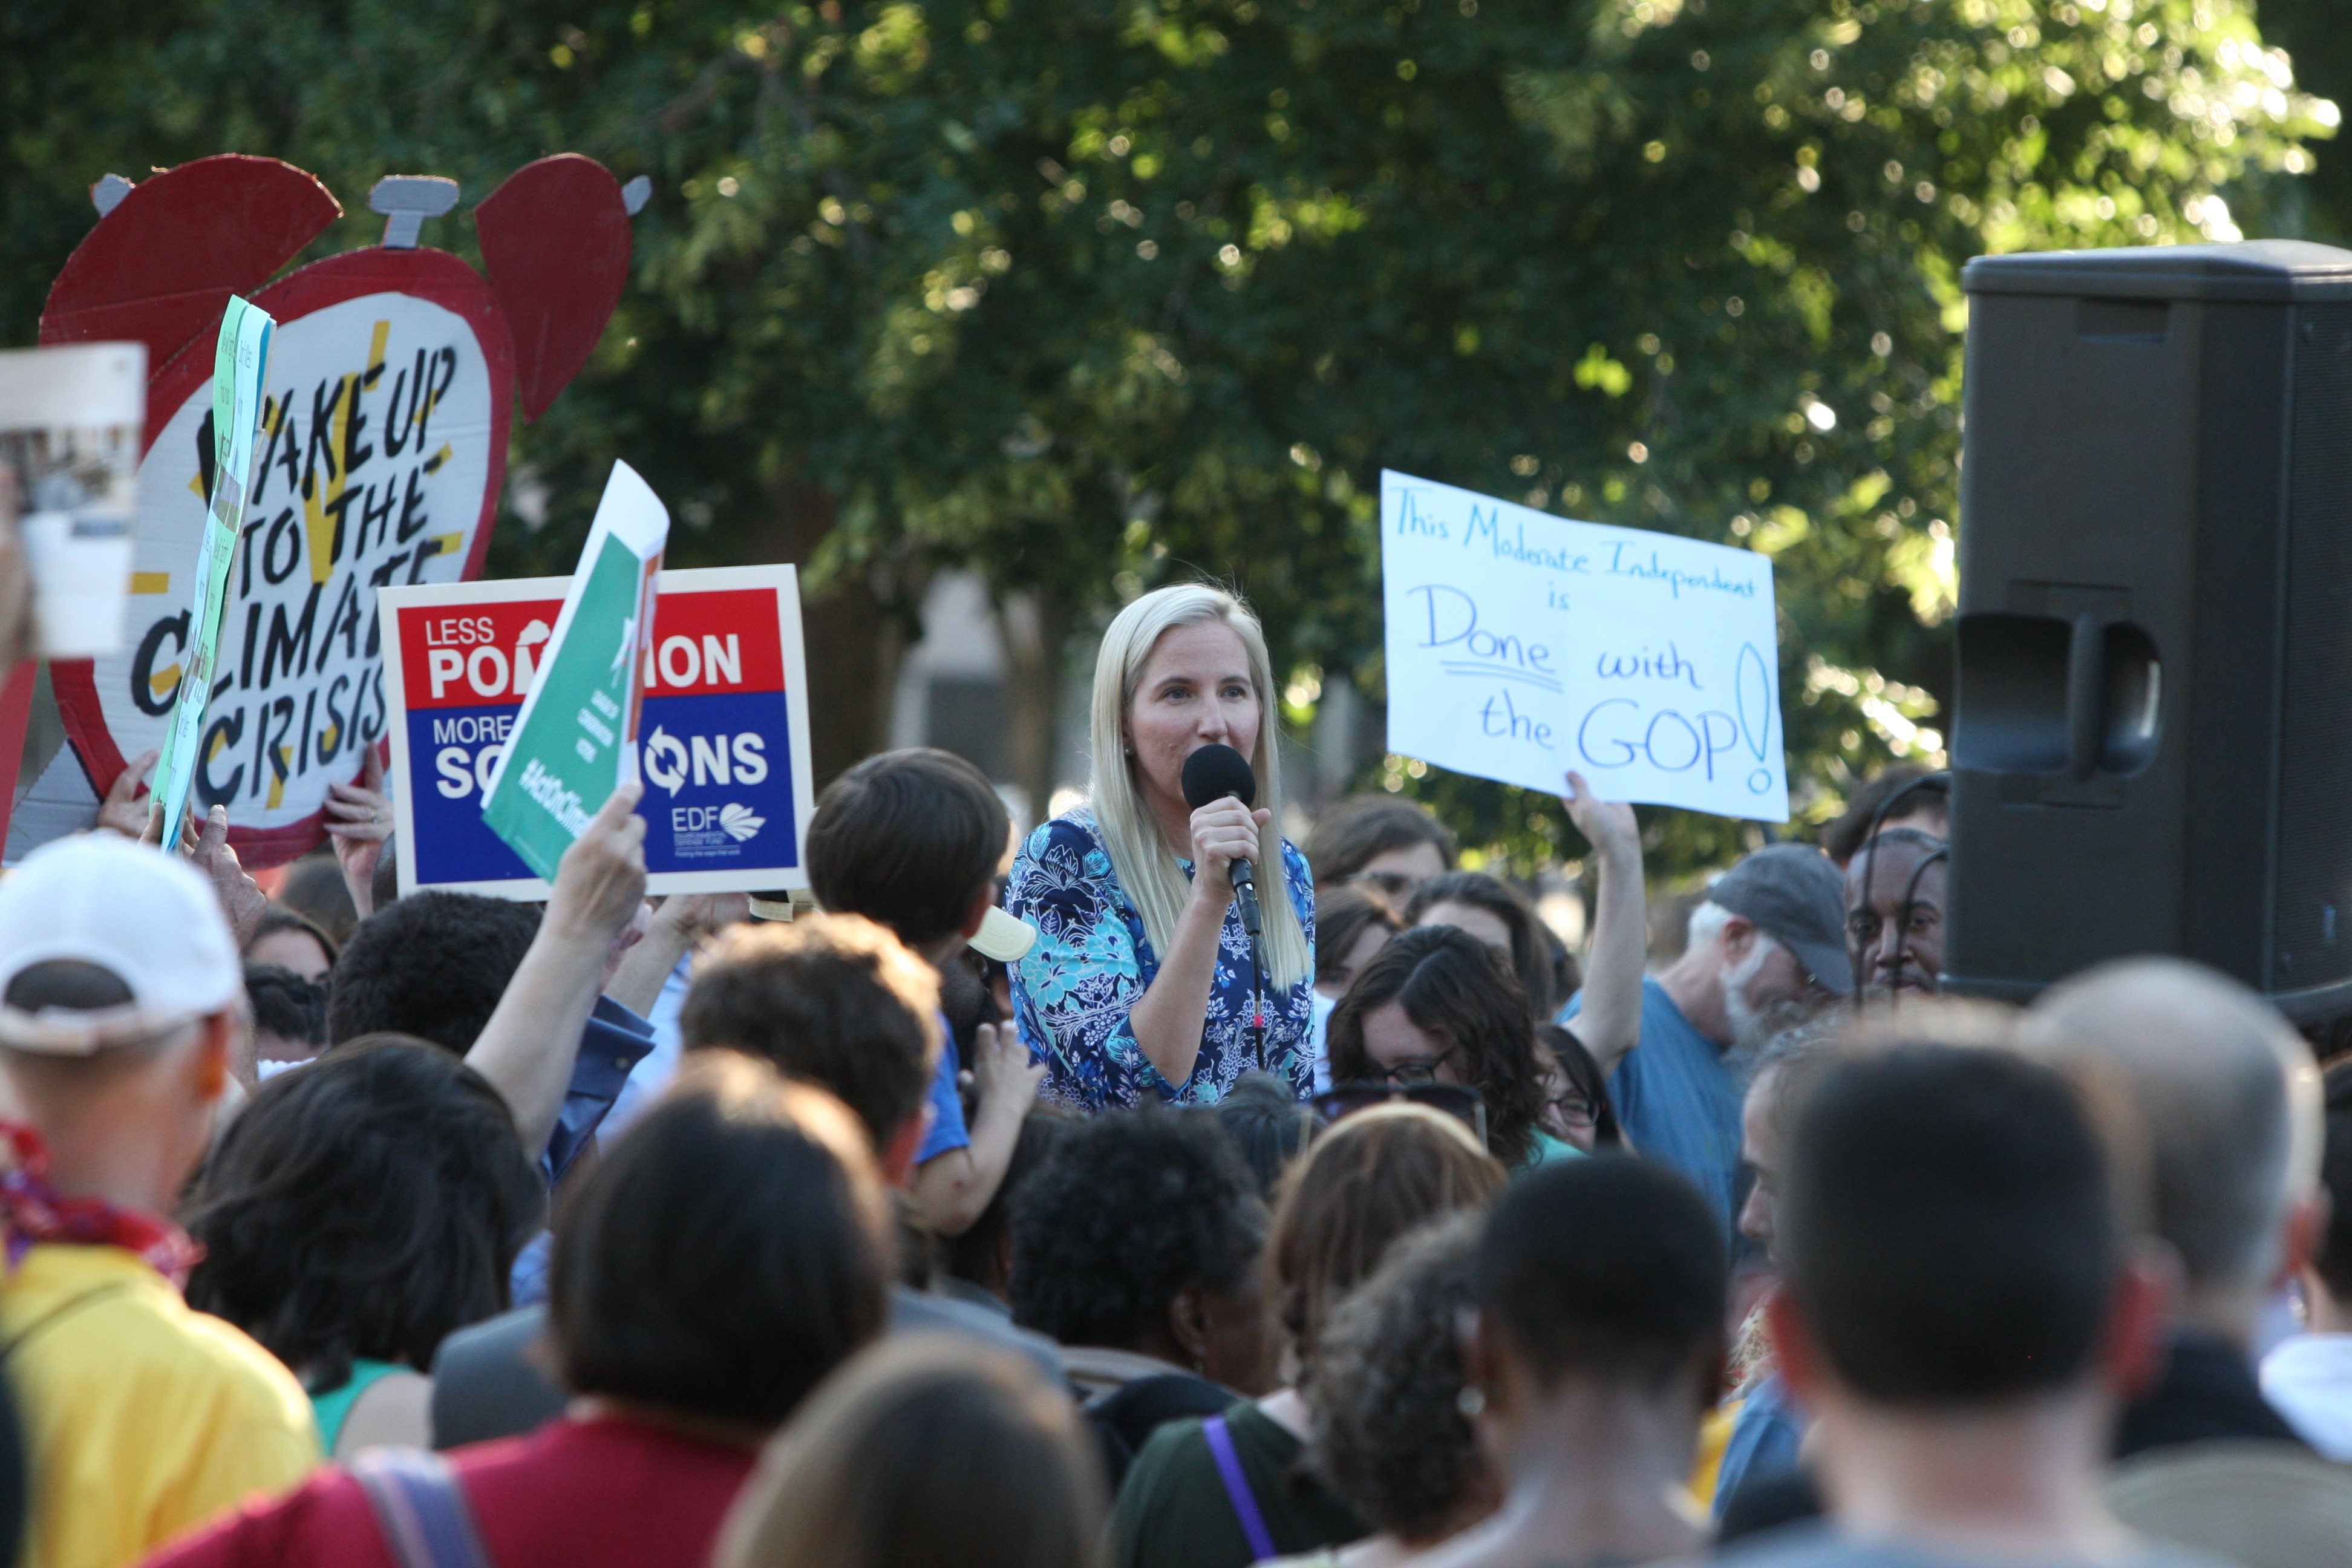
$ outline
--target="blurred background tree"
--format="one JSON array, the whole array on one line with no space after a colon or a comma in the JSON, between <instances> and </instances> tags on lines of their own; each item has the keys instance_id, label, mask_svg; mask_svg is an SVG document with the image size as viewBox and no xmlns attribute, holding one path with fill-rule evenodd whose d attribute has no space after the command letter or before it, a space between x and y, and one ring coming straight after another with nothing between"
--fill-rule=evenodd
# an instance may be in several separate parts
<instances>
[{"instance_id":1,"label":"blurred background tree","mask_svg":"<svg viewBox=\"0 0 2352 1568\"><path fill-rule=\"evenodd\" d=\"M2311 94L2340 104L2352 95L2352 15L2339 0L2261 0L2259 17L2266 41L2288 52L2298 84ZM2341 246L2352 241L2352 150L2341 142L2311 150L2317 166L2306 178L2292 182L2274 195L2283 208L2282 226L2298 236Z\"/></svg>"},{"instance_id":2,"label":"blurred background tree","mask_svg":"<svg viewBox=\"0 0 2352 1568\"><path fill-rule=\"evenodd\" d=\"M1387 466L1575 516L1743 544L1775 559L1791 783L1803 818L1832 816L1855 779L1894 755L1939 761L1948 704L1964 261L1983 251L2347 231L2340 176L2308 176L2336 110L2304 92L2240 0L996 0L759 5L730 0L356 0L288 8L206 0L152 11L96 0L0 16L0 342L30 342L46 283L89 223L89 182L223 150L276 154L320 174L351 211L319 253L374 240L366 189L392 171L457 176L472 202L530 157L574 149L654 181L631 287L590 369L539 426L520 431L494 572L568 570L606 464L625 454L672 503L679 564L784 558L806 567L820 774L885 742L891 680L931 574L956 565L982 573L1008 630L1014 768L1038 802L1053 781L1055 695L1087 631L1143 588L1200 572L1237 583L1265 614L1298 737L1339 682L1381 702L1377 476ZM1524 869L1578 849L1556 802L1373 753L1364 780L1437 804L1483 858ZM1717 864L1757 835L1724 818L1645 812L1659 872ZM2347 46L2326 0L2265 0L2341 75ZM471 225L453 216L425 237L470 255Z\"/></svg>"}]
</instances>

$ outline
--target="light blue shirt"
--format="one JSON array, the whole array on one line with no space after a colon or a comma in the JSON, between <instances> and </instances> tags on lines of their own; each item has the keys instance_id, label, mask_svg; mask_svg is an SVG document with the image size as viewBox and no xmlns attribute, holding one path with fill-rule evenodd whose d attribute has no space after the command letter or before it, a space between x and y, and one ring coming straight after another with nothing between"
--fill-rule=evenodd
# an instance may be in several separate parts
<instances>
[{"instance_id":1,"label":"light blue shirt","mask_svg":"<svg viewBox=\"0 0 2352 1568\"><path fill-rule=\"evenodd\" d=\"M1515 1174L1525 1174L1553 1163L1588 1158L1584 1151L1538 1128L1534 1132L1534 1144L1528 1160L1515 1171Z\"/></svg>"},{"instance_id":2,"label":"light blue shirt","mask_svg":"<svg viewBox=\"0 0 2352 1568\"><path fill-rule=\"evenodd\" d=\"M1720 1524L1728 1501L1747 1481L1778 1476L1796 1468L1806 1423L1777 1370L1758 1382L1750 1390L1736 1417L1718 1467L1712 1512L1715 1522Z\"/></svg>"},{"instance_id":3,"label":"light blue shirt","mask_svg":"<svg viewBox=\"0 0 2352 1568\"><path fill-rule=\"evenodd\" d=\"M1639 1152L1663 1161L1688 1175L1713 1206L1729 1241L1741 1148L1741 1089L1725 1060L1725 1049L1694 1027L1654 978L1644 978L1640 1039L1610 1077L1609 1092L1623 1131ZM1559 1021L1567 1026L1580 1009L1581 992L1564 1007Z\"/></svg>"},{"instance_id":4,"label":"light blue shirt","mask_svg":"<svg viewBox=\"0 0 2352 1568\"><path fill-rule=\"evenodd\" d=\"M601 1138L608 1143L647 1110L678 1069L681 1047L680 1016L688 987L693 952L682 955L667 980L646 1019L652 1026L653 1049L635 1065L602 1126Z\"/></svg>"},{"instance_id":5,"label":"light blue shirt","mask_svg":"<svg viewBox=\"0 0 2352 1568\"><path fill-rule=\"evenodd\" d=\"M1160 1100L1213 1105L1224 1098L1242 1071L1261 1068L1285 1081L1301 1101L1313 1094L1311 973L1286 989L1260 992L1237 902L1226 909L1199 1049L1189 1077L1175 1084L1161 1076L1134 1037L1130 1013L1160 968L1139 911L1121 885L1092 814L1081 808L1035 828L1017 857L1007 884L1004 907L1040 932L1033 950L1013 967L1013 1009L1019 1037L1048 1068L1040 1097L1091 1113ZM1312 952L1316 930L1312 879L1300 851L1282 842L1283 884ZM1265 1026L1261 1040L1252 1031L1262 1001ZM1274 874L1260 877L1271 900Z\"/></svg>"}]
</instances>

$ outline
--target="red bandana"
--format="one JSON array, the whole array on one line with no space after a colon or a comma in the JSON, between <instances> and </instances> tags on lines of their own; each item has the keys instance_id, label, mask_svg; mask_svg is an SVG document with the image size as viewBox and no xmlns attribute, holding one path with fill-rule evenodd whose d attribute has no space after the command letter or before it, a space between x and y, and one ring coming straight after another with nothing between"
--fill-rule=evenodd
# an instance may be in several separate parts
<instances>
[{"instance_id":1,"label":"red bandana","mask_svg":"<svg viewBox=\"0 0 2352 1568\"><path fill-rule=\"evenodd\" d=\"M0 1121L0 1155L7 1163L0 1172L0 1226L5 1226L6 1264L12 1273L33 1245L47 1242L112 1246L133 1252L182 1289L204 1249L171 1221L94 1198L68 1197L58 1193L47 1181L48 1152L37 1131L22 1124Z\"/></svg>"}]
</instances>

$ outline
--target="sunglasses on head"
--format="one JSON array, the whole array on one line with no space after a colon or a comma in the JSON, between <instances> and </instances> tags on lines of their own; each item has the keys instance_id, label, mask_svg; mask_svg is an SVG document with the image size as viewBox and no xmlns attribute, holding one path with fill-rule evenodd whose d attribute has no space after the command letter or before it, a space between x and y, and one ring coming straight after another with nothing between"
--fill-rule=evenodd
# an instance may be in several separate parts
<instances>
[{"instance_id":1,"label":"sunglasses on head","mask_svg":"<svg viewBox=\"0 0 2352 1568\"><path fill-rule=\"evenodd\" d=\"M1487 1146L1486 1110L1477 1090L1463 1085L1433 1082L1398 1084L1375 1081L1360 1081L1338 1085L1314 1098L1313 1106L1327 1123L1335 1123L1351 1114L1383 1104L1400 1102L1421 1105L1459 1120L1473 1130L1482 1149Z\"/></svg>"}]
</instances>

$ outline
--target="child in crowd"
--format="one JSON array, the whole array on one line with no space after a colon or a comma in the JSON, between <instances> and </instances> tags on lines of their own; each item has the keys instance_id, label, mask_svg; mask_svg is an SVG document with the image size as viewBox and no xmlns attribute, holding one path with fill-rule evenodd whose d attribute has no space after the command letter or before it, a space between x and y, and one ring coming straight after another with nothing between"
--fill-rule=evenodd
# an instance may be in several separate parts
<instances>
[{"instance_id":1,"label":"child in crowd","mask_svg":"<svg viewBox=\"0 0 2352 1568\"><path fill-rule=\"evenodd\" d=\"M828 912L860 915L884 925L943 977L956 967L968 943L992 960L1010 962L1025 952L1035 933L997 908L997 875L1008 849L1011 826L1004 804L977 767L947 751L914 749L870 756L833 783L822 795L806 837L811 889ZM950 1043L934 1069L929 1102L932 1120L917 1150L912 1195L919 1220L935 1236L950 1237L968 1229L986 1208L1004 1177L1024 1118L1045 1075L1007 1025L975 1023L971 1059L958 1061L953 1026L942 1011L941 1029ZM977 1111L967 1128L958 1079L967 1070L972 1079Z\"/></svg>"}]
</instances>

